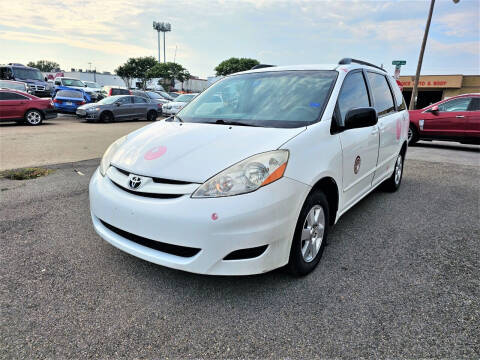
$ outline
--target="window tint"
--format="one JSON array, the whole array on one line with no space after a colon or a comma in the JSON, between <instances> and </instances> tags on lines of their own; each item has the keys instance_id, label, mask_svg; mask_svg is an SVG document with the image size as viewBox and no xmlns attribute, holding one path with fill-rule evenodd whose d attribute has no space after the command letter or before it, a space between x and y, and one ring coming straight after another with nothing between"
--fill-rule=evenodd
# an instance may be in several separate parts
<instances>
[{"instance_id":1,"label":"window tint","mask_svg":"<svg viewBox=\"0 0 480 360\"><path fill-rule=\"evenodd\" d=\"M377 111L378 116L386 115L394 110L394 105L392 95L385 76L375 73L371 72L367 72L367 74L373 97L374 101L374 106Z\"/></svg>"},{"instance_id":2,"label":"window tint","mask_svg":"<svg viewBox=\"0 0 480 360\"><path fill-rule=\"evenodd\" d=\"M461 98L453 99L437 106L440 112L450 112L467 111L469 105L471 100L471 98L463 97L465 98Z\"/></svg>"},{"instance_id":3,"label":"window tint","mask_svg":"<svg viewBox=\"0 0 480 360\"><path fill-rule=\"evenodd\" d=\"M348 75L343 84L340 94L338 98L338 107L340 114L340 125L344 124L345 117L348 111L355 108L368 107L370 106L366 85L364 79L362 72L355 72Z\"/></svg>"},{"instance_id":4,"label":"window tint","mask_svg":"<svg viewBox=\"0 0 480 360\"><path fill-rule=\"evenodd\" d=\"M406 104L404 100L403 95L400 89L395 80L396 79L390 78L390 83L393 90L395 101L397 108L398 111L405 110L406 108Z\"/></svg>"},{"instance_id":5,"label":"window tint","mask_svg":"<svg viewBox=\"0 0 480 360\"><path fill-rule=\"evenodd\" d=\"M83 94L82 93L78 91L66 90L61 90L57 92L56 97L60 97L77 98L83 98Z\"/></svg>"},{"instance_id":6,"label":"window tint","mask_svg":"<svg viewBox=\"0 0 480 360\"><path fill-rule=\"evenodd\" d=\"M25 96L16 93L6 92L0 92L0 100L29 100L29 98Z\"/></svg>"},{"instance_id":7,"label":"window tint","mask_svg":"<svg viewBox=\"0 0 480 360\"><path fill-rule=\"evenodd\" d=\"M131 98L130 96L127 96L119 98L116 102L122 104L131 104Z\"/></svg>"},{"instance_id":8,"label":"window tint","mask_svg":"<svg viewBox=\"0 0 480 360\"><path fill-rule=\"evenodd\" d=\"M480 111L480 98L478 97L473 97L471 101L469 111Z\"/></svg>"},{"instance_id":9,"label":"window tint","mask_svg":"<svg viewBox=\"0 0 480 360\"><path fill-rule=\"evenodd\" d=\"M125 89L116 88L112 88L111 91L111 95L128 95L130 94L129 90Z\"/></svg>"},{"instance_id":10,"label":"window tint","mask_svg":"<svg viewBox=\"0 0 480 360\"><path fill-rule=\"evenodd\" d=\"M10 68L6 67L1 67L0 70L0 79L4 79L7 80L12 78L12 72Z\"/></svg>"},{"instance_id":11,"label":"window tint","mask_svg":"<svg viewBox=\"0 0 480 360\"><path fill-rule=\"evenodd\" d=\"M148 102L145 98L137 96L135 96L134 99L134 103L146 103Z\"/></svg>"}]
</instances>

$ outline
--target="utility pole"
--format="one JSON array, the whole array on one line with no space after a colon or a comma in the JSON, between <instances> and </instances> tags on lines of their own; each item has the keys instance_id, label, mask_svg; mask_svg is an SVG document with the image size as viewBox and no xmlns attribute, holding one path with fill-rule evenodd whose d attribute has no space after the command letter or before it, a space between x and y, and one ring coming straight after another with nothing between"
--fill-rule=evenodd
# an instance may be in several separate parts
<instances>
[{"instance_id":1,"label":"utility pole","mask_svg":"<svg viewBox=\"0 0 480 360\"><path fill-rule=\"evenodd\" d=\"M174 61L172 62L176 63L176 59L177 49L178 46L176 44L174 56Z\"/></svg>"},{"instance_id":2,"label":"utility pole","mask_svg":"<svg viewBox=\"0 0 480 360\"><path fill-rule=\"evenodd\" d=\"M414 110L416 103L416 99L418 91L418 84L422 65L424 53L428 36L431 21L435 2L435 0L431 0L429 12L426 25L425 30L418 61L415 78L414 84L413 86L411 98L409 106L409 110ZM456 4L461 0L451 0Z\"/></svg>"}]
</instances>

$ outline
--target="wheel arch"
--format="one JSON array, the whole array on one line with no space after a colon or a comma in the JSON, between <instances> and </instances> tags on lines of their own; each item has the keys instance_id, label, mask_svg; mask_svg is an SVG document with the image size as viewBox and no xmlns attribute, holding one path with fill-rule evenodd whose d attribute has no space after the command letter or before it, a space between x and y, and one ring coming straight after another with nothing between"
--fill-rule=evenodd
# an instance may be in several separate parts
<instances>
[{"instance_id":1,"label":"wheel arch","mask_svg":"<svg viewBox=\"0 0 480 360\"><path fill-rule=\"evenodd\" d=\"M329 222L332 226L335 222L338 210L339 202L339 189L336 181L332 177L326 176L317 181L313 186L309 193L309 195L314 192L318 190L322 190L325 194L327 198L329 206Z\"/></svg>"},{"instance_id":2,"label":"wheel arch","mask_svg":"<svg viewBox=\"0 0 480 360\"><path fill-rule=\"evenodd\" d=\"M103 114L107 113L111 115L113 121L115 120L115 116L113 112L111 110L107 109L106 109L102 111L101 111L99 115L98 116L99 119L101 119Z\"/></svg>"}]
</instances>

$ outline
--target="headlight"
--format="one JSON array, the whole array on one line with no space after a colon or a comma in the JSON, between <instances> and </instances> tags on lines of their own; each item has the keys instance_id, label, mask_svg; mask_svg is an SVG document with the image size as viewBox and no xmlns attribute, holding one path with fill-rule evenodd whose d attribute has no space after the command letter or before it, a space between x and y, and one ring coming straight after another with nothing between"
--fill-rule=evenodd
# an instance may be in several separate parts
<instances>
[{"instance_id":1,"label":"headlight","mask_svg":"<svg viewBox=\"0 0 480 360\"><path fill-rule=\"evenodd\" d=\"M106 176L105 175L107 171L110 166L110 163L113 156L120 146L125 142L127 136L123 136L125 137L120 138L110 145L105 152L102 158L100 165L100 172L102 176Z\"/></svg>"},{"instance_id":2,"label":"headlight","mask_svg":"<svg viewBox=\"0 0 480 360\"><path fill-rule=\"evenodd\" d=\"M208 180L193 193L192 198L220 197L237 195L252 192L281 178L285 171L288 160L289 154L288 150L277 150L255 155L240 162L226 169Z\"/></svg>"},{"instance_id":3,"label":"headlight","mask_svg":"<svg viewBox=\"0 0 480 360\"><path fill-rule=\"evenodd\" d=\"M95 112L100 111L100 107L96 107L94 108L89 108L85 111L90 112Z\"/></svg>"}]
</instances>

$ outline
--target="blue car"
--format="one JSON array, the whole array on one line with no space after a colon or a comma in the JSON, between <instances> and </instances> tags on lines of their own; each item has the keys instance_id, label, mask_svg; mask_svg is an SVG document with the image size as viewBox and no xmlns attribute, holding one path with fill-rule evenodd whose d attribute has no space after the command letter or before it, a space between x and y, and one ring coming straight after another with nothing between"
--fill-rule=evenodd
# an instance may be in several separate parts
<instances>
[{"instance_id":1,"label":"blue car","mask_svg":"<svg viewBox=\"0 0 480 360\"><path fill-rule=\"evenodd\" d=\"M58 86L54 91L53 97L53 101L55 108L58 112L73 113L74 115L78 107L87 103L91 102L90 96L84 91L80 89L76 89L62 86Z\"/></svg>"}]
</instances>

